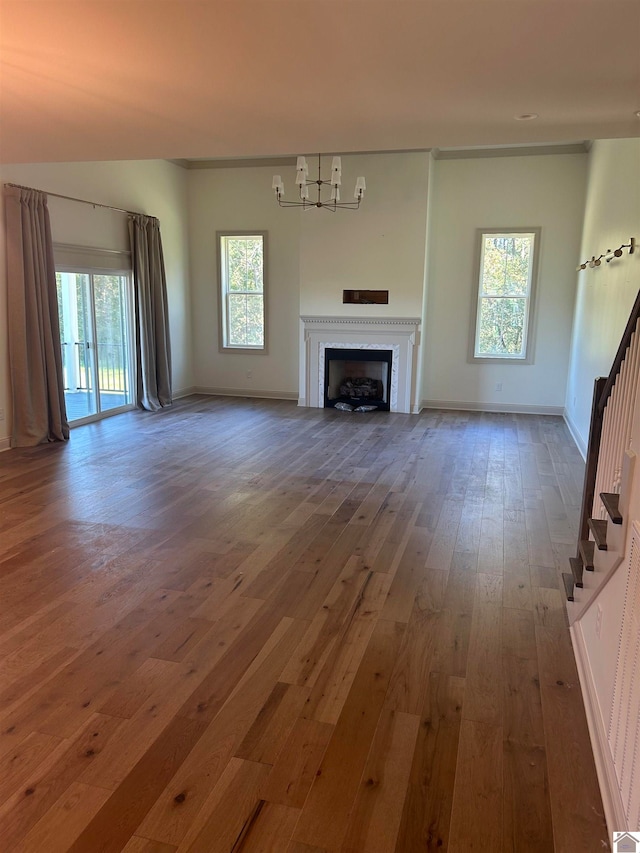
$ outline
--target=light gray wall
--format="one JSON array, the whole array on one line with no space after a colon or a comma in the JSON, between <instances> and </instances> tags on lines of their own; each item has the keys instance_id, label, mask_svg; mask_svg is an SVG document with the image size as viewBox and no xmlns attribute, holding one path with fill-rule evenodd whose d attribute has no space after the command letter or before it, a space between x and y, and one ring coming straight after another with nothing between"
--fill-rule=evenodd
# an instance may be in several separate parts
<instances>
[{"instance_id":1,"label":"light gray wall","mask_svg":"<svg viewBox=\"0 0 640 853\"><path fill-rule=\"evenodd\" d=\"M310 211L302 216L300 238L300 295L301 313L311 315L420 317L422 308L429 167L429 153L354 155L342 158L343 200L352 200L356 177L362 174L366 178L367 188L361 207L356 211L345 210L336 212ZM389 291L389 305L342 305L342 289L385 289Z\"/></svg>"},{"instance_id":2,"label":"light gray wall","mask_svg":"<svg viewBox=\"0 0 640 853\"><path fill-rule=\"evenodd\" d=\"M570 341L576 283L575 264L598 243L627 239L638 214L638 182L631 179L639 161L638 139L598 142L590 155L578 154L431 161L429 153L354 155L343 158L344 197L359 174L364 174L369 184L361 210L335 212L282 210L276 205L270 188L273 166L186 171L164 161L52 164L3 167L1 179L151 213L161 220L168 276L175 389L198 387L298 396L299 314L424 315L420 363L422 400L481 407L562 410L564 403L580 437L585 435L593 374L606 370L638 282L616 280L598 289L581 273L573 345ZM536 320L535 360L533 365L480 365L467 362L469 333L473 308L475 230L479 227L506 227L539 225L543 228ZM255 229L269 232L268 355L219 354L215 231ZM126 245L125 221L116 215L50 199L55 240L115 249ZM10 433L5 264L0 265L0 408L6 411L0 424L0 444ZM342 306L342 288L390 289L389 306ZM580 251L588 161L590 177L583 247ZM291 198L293 166L285 177ZM570 351L572 355L569 393L566 388ZM425 299L425 266L429 293ZM5 253L1 229L0 253Z\"/></svg>"},{"instance_id":3,"label":"light gray wall","mask_svg":"<svg viewBox=\"0 0 640 853\"><path fill-rule=\"evenodd\" d=\"M575 268L579 249L587 160L586 153L436 161L433 179L428 267L428 294L424 335L423 400L433 404L527 411L528 407L561 412L564 406L575 288ZM475 314L476 281L475 270L476 228L542 227L534 325L534 355L532 364L469 364L468 355L471 325Z\"/></svg>"},{"instance_id":4,"label":"light gray wall","mask_svg":"<svg viewBox=\"0 0 640 853\"><path fill-rule=\"evenodd\" d=\"M194 170L188 173L189 189L189 246L192 276L192 310L194 342L194 384L201 389L297 397L299 299L299 241L300 215L298 211L279 209L271 189L273 167L221 168ZM218 312L216 231L267 231L267 353L220 353L218 347Z\"/></svg>"},{"instance_id":5,"label":"light gray wall","mask_svg":"<svg viewBox=\"0 0 640 853\"><path fill-rule=\"evenodd\" d=\"M160 219L166 268L171 333L174 392L192 386L191 329L187 227L187 183L185 170L166 161L119 161L95 163L39 164L1 167L0 181L18 183L46 191L68 195L156 216ZM49 202L53 240L57 242L111 249L128 249L127 221L124 215L50 197ZM2 205L0 216L0 407L5 411L5 419L0 422L0 448L7 447L11 429L11 414L6 316L6 276L4 210Z\"/></svg>"},{"instance_id":6,"label":"light gray wall","mask_svg":"<svg viewBox=\"0 0 640 853\"><path fill-rule=\"evenodd\" d=\"M352 316L421 316L423 296L429 154L344 155L342 200L351 200L357 176L365 175L368 186L361 209L336 211L283 209L277 205L270 188L273 171L282 172L288 200L295 199L295 167L259 167L191 170L189 174L190 250L192 277L195 383L197 387L269 395L298 396L299 318L301 314ZM268 354L218 353L218 323L216 230L268 230ZM389 305L343 305L342 289L389 289ZM309 157L310 179L316 176L315 160ZM330 158L323 158L323 177L329 174Z\"/></svg>"},{"instance_id":7,"label":"light gray wall","mask_svg":"<svg viewBox=\"0 0 640 853\"><path fill-rule=\"evenodd\" d=\"M624 259L579 272L566 399L566 416L579 445L585 453L588 437L594 378L608 375L631 308L640 287L640 246L632 257L625 253ZM640 242L640 139L596 140L589 154L588 181L579 261L583 261L610 248L616 248L633 236Z\"/></svg>"}]
</instances>

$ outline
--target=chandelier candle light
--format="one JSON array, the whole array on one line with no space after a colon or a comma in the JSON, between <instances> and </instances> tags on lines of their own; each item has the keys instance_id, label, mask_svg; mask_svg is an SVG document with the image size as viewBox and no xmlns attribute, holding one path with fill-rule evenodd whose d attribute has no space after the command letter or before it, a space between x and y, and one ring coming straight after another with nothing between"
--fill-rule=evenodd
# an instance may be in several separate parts
<instances>
[{"instance_id":1,"label":"chandelier candle light","mask_svg":"<svg viewBox=\"0 0 640 853\"><path fill-rule=\"evenodd\" d=\"M299 188L299 201L284 201L283 197L285 193L282 179L280 175L273 175L272 186L280 207L322 208L334 212L338 209L358 209L360 205L366 186L365 177L358 177L356 182L354 195L355 201L340 201L341 174L342 170L340 156L332 157L331 174L330 180L322 180L321 175L321 155L318 153L318 180L308 180L309 169L305 156L297 156L296 173L296 184ZM317 196L314 201L310 197L310 187L316 187ZM329 198L323 196L323 187L330 188Z\"/></svg>"}]
</instances>

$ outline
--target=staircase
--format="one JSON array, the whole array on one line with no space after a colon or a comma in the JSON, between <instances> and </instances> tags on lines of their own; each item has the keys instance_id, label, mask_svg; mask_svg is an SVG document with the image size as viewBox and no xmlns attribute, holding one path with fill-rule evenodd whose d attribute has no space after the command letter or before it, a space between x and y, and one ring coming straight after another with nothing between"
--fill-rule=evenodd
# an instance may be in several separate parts
<instances>
[{"instance_id":1,"label":"staircase","mask_svg":"<svg viewBox=\"0 0 640 853\"><path fill-rule=\"evenodd\" d=\"M602 492L599 496L607 515L606 519L588 517L587 522L589 537L578 541L577 555L569 560L571 572L562 574L570 625L583 614L595 595L604 585L613 572L618 568L624 558L627 529L628 512L624 515L622 510L628 508L628 485L631 481L635 454L627 452L624 466L624 487L621 494Z\"/></svg>"},{"instance_id":2,"label":"staircase","mask_svg":"<svg viewBox=\"0 0 640 853\"><path fill-rule=\"evenodd\" d=\"M628 321L609 376L595 381L579 532L576 555L569 560L570 571L562 574L562 579L570 624L583 615L596 594L605 584L624 558L635 455L630 449L638 386L640 381L640 292Z\"/></svg>"},{"instance_id":3,"label":"staircase","mask_svg":"<svg viewBox=\"0 0 640 853\"><path fill-rule=\"evenodd\" d=\"M578 539L575 556L569 559L569 571L562 574L568 617L607 821L610 830L635 830L640 824L640 468L635 477L636 455L631 446L640 447L640 305L640 292L634 305L609 376L595 382Z\"/></svg>"}]
</instances>

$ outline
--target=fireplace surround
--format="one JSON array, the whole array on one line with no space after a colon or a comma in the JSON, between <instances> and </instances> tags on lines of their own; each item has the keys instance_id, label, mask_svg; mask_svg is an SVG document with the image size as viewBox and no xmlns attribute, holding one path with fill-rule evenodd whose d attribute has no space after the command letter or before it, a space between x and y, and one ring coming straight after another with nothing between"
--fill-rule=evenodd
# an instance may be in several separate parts
<instances>
[{"instance_id":1,"label":"fireplace surround","mask_svg":"<svg viewBox=\"0 0 640 853\"><path fill-rule=\"evenodd\" d=\"M409 413L418 410L412 402L414 375L415 348L420 324L420 318L390 318L311 316L302 316L299 405L322 408L325 404L325 353L326 349L365 350L383 350L391 353L389 411Z\"/></svg>"}]
</instances>

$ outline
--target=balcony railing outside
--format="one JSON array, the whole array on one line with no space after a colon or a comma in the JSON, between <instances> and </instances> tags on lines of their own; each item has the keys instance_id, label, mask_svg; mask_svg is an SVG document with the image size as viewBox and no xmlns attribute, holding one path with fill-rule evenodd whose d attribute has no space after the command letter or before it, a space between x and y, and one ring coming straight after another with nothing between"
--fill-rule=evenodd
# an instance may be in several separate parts
<instances>
[{"instance_id":1,"label":"balcony railing outside","mask_svg":"<svg viewBox=\"0 0 640 853\"><path fill-rule=\"evenodd\" d=\"M101 343L94 345L85 341L77 341L72 344L66 342L62 343L62 349L64 384L64 391L86 391L93 390L92 373L88 351L93 346L96 351L98 370L98 381L100 391L116 392L128 397L129 386L127 364L127 352L124 344ZM75 376L75 381L71 380Z\"/></svg>"}]
</instances>

